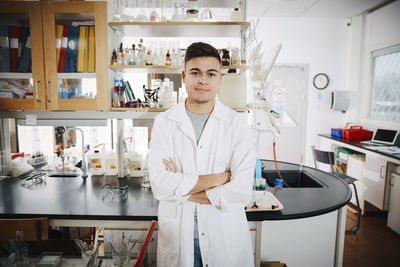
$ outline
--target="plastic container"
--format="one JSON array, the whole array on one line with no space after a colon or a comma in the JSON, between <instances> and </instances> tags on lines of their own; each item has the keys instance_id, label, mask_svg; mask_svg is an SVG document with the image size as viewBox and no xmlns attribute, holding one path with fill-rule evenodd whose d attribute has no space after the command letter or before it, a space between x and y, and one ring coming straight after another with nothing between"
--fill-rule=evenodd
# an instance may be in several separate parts
<instances>
[{"instance_id":1,"label":"plastic container","mask_svg":"<svg viewBox=\"0 0 400 267\"><path fill-rule=\"evenodd\" d=\"M99 151L100 150L95 150L93 153L88 155L89 169L90 173L93 175L103 175L105 171L104 154Z\"/></svg>"},{"instance_id":2,"label":"plastic container","mask_svg":"<svg viewBox=\"0 0 400 267\"><path fill-rule=\"evenodd\" d=\"M343 138L352 139L363 139L364 137L364 131L362 127L363 126L352 126L348 129L343 129L342 132L342 136Z\"/></svg>"},{"instance_id":3,"label":"plastic container","mask_svg":"<svg viewBox=\"0 0 400 267\"><path fill-rule=\"evenodd\" d=\"M112 176L117 175L118 173L118 161L117 154L113 151L112 151L108 153L107 154L105 158L105 175Z\"/></svg>"},{"instance_id":4,"label":"plastic container","mask_svg":"<svg viewBox=\"0 0 400 267\"><path fill-rule=\"evenodd\" d=\"M136 153L131 152L127 154L126 159L126 164L128 172L130 177L142 177L143 175L143 159L141 155L142 154Z\"/></svg>"},{"instance_id":5,"label":"plastic container","mask_svg":"<svg viewBox=\"0 0 400 267\"><path fill-rule=\"evenodd\" d=\"M331 136L334 137L341 138L342 136L342 129L340 128L331 128Z\"/></svg>"}]
</instances>

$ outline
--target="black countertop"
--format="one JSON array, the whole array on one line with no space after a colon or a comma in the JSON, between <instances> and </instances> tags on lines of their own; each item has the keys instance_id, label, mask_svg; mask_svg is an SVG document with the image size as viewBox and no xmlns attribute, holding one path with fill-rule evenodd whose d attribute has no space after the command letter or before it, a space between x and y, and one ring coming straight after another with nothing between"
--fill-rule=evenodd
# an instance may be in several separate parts
<instances>
[{"instance_id":1,"label":"black countertop","mask_svg":"<svg viewBox=\"0 0 400 267\"><path fill-rule=\"evenodd\" d=\"M371 145L360 143L363 141L368 141L371 139L350 139L338 137L334 137L329 134L319 134L319 136L323 137L340 142L364 149L369 151L399 160L400 160L400 153L393 154L387 153L380 151L372 149L371 150Z\"/></svg>"},{"instance_id":2,"label":"black countertop","mask_svg":"<svg viewBox=\"0 0 400 267\"><path fill-rule=\"evenodd\" d=\"M138 220L143 221L157 219L158 201L154 199L152 191L140 187L141 178L126 178L120 179L116 177L90 176L84 180L80 177L74 178L61 178L47 177L45 185L30 189L21 185L24 180L13 178L0 181L0 218L11 218L46 217L50 219L112 220ZM285 207L280 211L247 211L248 221L297 219L324 214L341 208L348 202L351 196L351 191L347 184L327 173L308 167L303 167L304 171L311 173L323 187L319 188L269 188L265 189L274 194ZM100 186L107 183L113 186L128 184L128 198L120 202L111 202L108 197L103 199L104 193ZM277 167L282 170L299 170L299 165L280 162ZM266 169L275 169L273 163L269 161L262 161Z\"/></svg>"}]
</instances>

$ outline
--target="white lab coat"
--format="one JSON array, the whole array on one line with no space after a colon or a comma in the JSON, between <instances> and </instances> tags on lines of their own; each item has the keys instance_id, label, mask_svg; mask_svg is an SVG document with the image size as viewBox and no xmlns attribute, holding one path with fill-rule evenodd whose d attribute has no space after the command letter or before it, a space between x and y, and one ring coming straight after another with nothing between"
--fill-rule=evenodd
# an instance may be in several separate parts
<instances>
[{"instance_id":1,"label":"white lab coat","mask_svg":"<svg viewBox=\"0 0 400 267\"><path fill-rule=\"evenodd\" d=\"M254 263L251 240L244 208L251 199L256 154L253 136L245 118L245 114L239 114L216 100L215 107L206 124L198 144L192 124L186 112L184 103L180 104L156 117L151 135L150 151L148 164L151 184L155 198L159 200L158 217L158 250L157 259L158 267L193 266L194 262L194 239L193 235L194 221L194 211L197 204L199 240L203 266L212 267L228 266L253 267ZM216 174L230 171L232 175L230 182L224 185L205 190L211 205L203 205L188 201L186 194L195 186L199 175ZM172 157L177 169L176 173L166 171L161 159Z\"/></svg>"}]
</instances>

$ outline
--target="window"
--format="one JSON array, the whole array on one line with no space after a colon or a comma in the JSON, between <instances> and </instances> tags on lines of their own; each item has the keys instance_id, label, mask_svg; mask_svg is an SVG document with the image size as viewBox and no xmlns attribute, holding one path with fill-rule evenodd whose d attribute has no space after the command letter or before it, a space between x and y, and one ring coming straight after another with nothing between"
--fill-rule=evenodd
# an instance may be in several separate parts
<instances>
[{"instance_id":1,"label":"window","mask_svg":"<svg viewBox=\"0 0 400 267\"><path fill-rule=\"evenodd\" d=\"M369 118L374 120L387 121L398 123L400 123L400 45L389 47L372 52L372 90L370 106Z\"/></svg>"}]
</instances>

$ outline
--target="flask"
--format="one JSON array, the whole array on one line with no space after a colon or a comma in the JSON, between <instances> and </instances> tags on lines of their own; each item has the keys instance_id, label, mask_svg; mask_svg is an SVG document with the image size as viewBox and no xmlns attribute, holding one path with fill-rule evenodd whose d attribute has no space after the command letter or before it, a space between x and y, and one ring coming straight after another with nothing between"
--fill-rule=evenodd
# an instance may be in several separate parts
<instances>
[{"instance_id":1,"label":"flask","mask_svg":"<svg viewBox=\"0 0 400 267\"><path fill-rule=\"evenodd\" d=\"M241 20L241 14L239 10L239 8L234 8L234 11L232 11L231 16L231 21L234 22L240 22Z\"/></svg>"}]
</instances>

